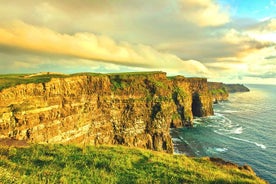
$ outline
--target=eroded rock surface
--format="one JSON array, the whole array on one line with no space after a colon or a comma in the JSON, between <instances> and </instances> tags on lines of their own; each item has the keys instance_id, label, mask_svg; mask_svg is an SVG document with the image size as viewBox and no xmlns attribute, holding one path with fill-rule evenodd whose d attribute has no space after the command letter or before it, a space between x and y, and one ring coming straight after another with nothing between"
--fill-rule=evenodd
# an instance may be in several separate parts
<instances>
[{"instance_id":1,"label":"eroded rock surface","mask_svg":"<svg viewBox=\"0 0 276 184\"><path fill-rule=\"evenodd\" d=\"M220 101L224 101L228 99L229 95L229 94L226 87L224 83L216 82L208 82L208 86L210 91L212 95L213 101L214 102L216 103Z\"/></svg>"},{"instance_id":2,"label":"eroded rock surface","mask_svg":"<svg viewBox=\"0 0 276 184\"><path fill-rule=\"evenodd\" d=\"M242 92L249 92L250 90L245 86L241 84L226 84L219 82L208 82L208 87L212 95L213 101L213 102L217 103L216 102L228 100L229 94L229 93Z\"/></svg>"},{"instance_id":3,"label":"eroded rock surface","mask_svg":"<svg viewBox=\"0 0 276 184\"><path fill-rule=\"evenodd\" d=\"M0 138L10 138L35 143L73 143L86 145L87 144L95 145L100 144L118 144L139 147L160 151L173 152L173 146L169 130L170 127L192 126L192 121L194 116L207 116L213 114L212 102L212 98L207 86L207 79L201 78L186 78L179 76L172 78L167 78L166 73L159 72L145 74L141 73L110 75L96 75L94 76L85 74L81 75L62 78L52 78L50 82L35 84L23 84L4 89L0 93Z\"/></svg>"}]
</instances>

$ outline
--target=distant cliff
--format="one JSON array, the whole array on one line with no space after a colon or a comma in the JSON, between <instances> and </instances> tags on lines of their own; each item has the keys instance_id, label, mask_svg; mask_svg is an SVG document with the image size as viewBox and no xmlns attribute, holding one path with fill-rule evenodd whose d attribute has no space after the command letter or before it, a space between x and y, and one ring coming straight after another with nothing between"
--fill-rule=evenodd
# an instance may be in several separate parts
<instances>
[{"instance_id":1,"label":"distant cliff","mask_svg":"<svg viewBox=\"0 0 276 184\"><path fill-rule=\"evenodd\" d=\"M208 87L212 96L214 104L215 103L217 103L219 101L223 101L228 99L229 94L225 85L225 84L218 82L208 82Z\"/></svg>"},{"instance_id":2,"label":"distant cliff","mask_svg":"<svg viewBox=\"0 0 276 184\"><path fill-rule=\"evenodd\" d=\"M225 84L226 89L229 93L242 92L248 92L250 91L247 87L242 84Z\"/></svg>"},{"instance_id":3,"label":"distant cliff","mask_svg":"<svg viewBox=\"0 0 276 184\"><path fill-rule=\"evenodd\" d=\"M211 94L212 94L213 102L223 101L228 99L229 95L229 93L242 92L248 92L249 90L248 88L241 84L226 84L218 82L208 82L208 87Z\"/></svg>"},{"instance_id":4,"label":"distant cliff","mask_svg":"<svg viewBox=\"0 0 276 184\"><path fill-rule=\"evenodd\" d=\"M168 78L164 72L149 72L147 73L130 73L105 75L99 74L81 74L65 76L37 76L20 79L25 84L21 84L14 86L9 84L5 87L1 86L0 97L0 138L6 138L8 137L35 143L71 143L97 145L100 144L118 144L139 147L160 151L173 152L173 147L169 129L171 127L192 126L192 121L194 116L207 116L213 114L212 102L212 98L207 86L207 79L203 78L187 78L180 76ZM29 83L24 80L29 80L35 83Z\"/></svg>"}]
</instances>

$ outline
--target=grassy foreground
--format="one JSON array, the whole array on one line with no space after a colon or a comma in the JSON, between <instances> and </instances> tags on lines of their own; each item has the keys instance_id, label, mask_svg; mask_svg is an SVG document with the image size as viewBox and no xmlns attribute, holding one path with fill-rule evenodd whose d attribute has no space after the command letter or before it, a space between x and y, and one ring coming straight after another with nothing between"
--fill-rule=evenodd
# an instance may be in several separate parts
<instances>
[{"instance_id":1,"label":"grassy foreground","mask_svg":"<svg viewBox=\"0 0 276 184\"><path fill-rule=\"evenodd\" d=\"M4 147L0 148L0 183L96 183L142 183L205 183L265 183L264 181L255 176L252 172L245 170L241 170L233 166L224 166L213 163L206 158L190 158L183 155L173 155L145 150L118 146L104 146L94 147L90 146L83 148L70 145L33 145L26 148L18 148Z\"/></svg>"}]
</instances>

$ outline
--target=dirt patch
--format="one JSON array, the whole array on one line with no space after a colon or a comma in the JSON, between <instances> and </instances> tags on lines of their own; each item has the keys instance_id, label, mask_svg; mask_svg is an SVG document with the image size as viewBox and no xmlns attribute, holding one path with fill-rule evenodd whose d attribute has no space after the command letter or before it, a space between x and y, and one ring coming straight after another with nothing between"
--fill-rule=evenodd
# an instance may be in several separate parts
<instances>
[{"instance_id":1,"label":"dirt patch","mask_svg":"<svg viewBox=\"0 0 276 184\"><path fill-rule=\"evenodd\" d=\"M19 140L6 138L2 138L1 140L0 138L0 146L3 147L27 147L30 145L24 140Z\"/></svg>"},{"instance_id":2,"label":"dirt patch","mask_svg":"<svg viewBox=\"0 0 276 184\"><path fill-rule=\"evenodd\" d=\"M226 161L220 158L218 158L210 157L209 160L218 165L225 166L230 166L238 168L238 165L231 162Z\"/></svg>"}]
</instances>

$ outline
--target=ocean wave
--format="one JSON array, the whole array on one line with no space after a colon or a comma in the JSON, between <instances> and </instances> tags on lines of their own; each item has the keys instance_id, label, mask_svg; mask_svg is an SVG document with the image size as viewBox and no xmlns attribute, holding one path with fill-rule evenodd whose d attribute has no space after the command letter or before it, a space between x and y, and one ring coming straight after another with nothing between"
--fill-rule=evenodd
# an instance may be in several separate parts
<instances>
[{"instance_id":1,"label":"ocean wave","mask_svg":"<svg viewBox=\"0 0 276 184\"><path fill-rule=\"evenodd\" d=\"M221 135L225 135L238 134L242 134L243 132L243 127L240 126L235 128L230 129L224 128L223 127L216 130L214 130L214 132Z\"/></svg>"},{"instance_id":2,"label":"ocean wave","mask_svg":"<svg viewBox=\"0 0 276 184\"><path fill-rule=\"evenodd\" d=\"M257 146L263 148L261 149L266 149L266 146L263 144L251 141L244 139L239 138L231 136L229 136L229 138L233 138L232 139L240 141L245 142L256 145Z\"/></svg>"},{"instance_id":3,"label":"ocean wave","mask_svg":"<svg viewBox=\"0 0 276 184\"><path fill-rule=\"evenodd\" d=\"M220 135L225 136L227 136L223 133L218 131L219 130L214 130L214 132Z\"/></svg>"},{"instance_id":4,"label":"ocean wave","mask_svg":"<svg viewBox=\"0 0 276 184\"><path fill-rule=\"evenodd\" d=\"M263 144L251 141L244 139L239 138L231 136L228 136L220 132L215 130L214 132L218 134L232 139L248 143L253 144L257 146L263 148L261 149L266 149L267 147Z\"/></svg>"},{"instance_id":5,"label":"ocean wave","mask_svg":"<svg viewBox=\"0 0 276 184\"><path fill-rule=\"evenodd\" d=\"M220 147L209 147L204 151L211 153L219 152L222 153L228 151L228 149L226 148L221 147L223 148Z\"/></svg>"},{"instance_id":6,"label":"ocean wave","mask_svg":"<svg viewBox=\"0 0 276 184\"><path fill-rule=\"evenodd\" d=\"M214 130L215 133L218 133L219 132L224 135L235 134L242 134L243 132L243 128L242 127L238 127L238 128L229 129L221 128L217 130Z\"/></svg>"},{"instance_id":7,"label":"ocean wave","mask_svg":"<svg viewBox=\"0 0 276 184\"><path fill-rule=\"evenodd\" d=\"M229 149L226 148L213 148L218 152L225 152Z\"/></svg>"},{"instance_id":8,"label":"ocean wave","mask_svg":"<svg viewBox=\"0 0 276 184\"><path fill-rule=\"evenodd\" d=\"M177 142L181 142L183 141L179 138L172 138L172 140L175 144Z\"/></svg>"},{"instance_id":9,"label":"ocean wave","mask_svg":"<svg viewBox=\"0 0 276 184\"><path fill-rule=\"evenodd\" d=\"M243 127L241 126L237 123L233 123L232 120L226 117L222 114L218 113L215 113L215 116L210 119L211 120L206 126L206 127L210 127L214 129L215 133L220 132L222 134L242 134L243 132Z\"/></svg>"},{"instance_id":10,"label":"ocean wave","mask_svg":"<svg viewBox=\"0 0 276 184\"><path fill-rule=\"evenodd\" d=\"M211 117L219 117L223 116L223 114L216 112L215 111L214 116Z\"/></svg>"},{"instance_id":11,"label":"ocean wave","mask_svg":"<svg viewBox=\"0 0 276 184\"><path fill-rule=\"evenodd\" d=\"M239 128L232 129L230 132L230 134L242 134L243 132L243 127L237 127Z\"/></svg>"},{"instance_id":12,"label":"ocean wave","mask_svg":"<svg viewBox=\"0 0 276 184\"><path fill-rule=\"evenodd\" d=\"M240 112L236 110L217 110L216 109L215 114L218 113L216 114L227 113L231 113L229 114Z\"/></svg>"},{"instance_id":13,"label":"ocean wave","mask_svg":"<svg viewBox=\"0 0 276 184\"><path fill-rule=\"evenodd\" d=\"M213 131L216 133L227 134L225 135L232 134L242 134L243 132L243 127L238 125L231 125L233 126L219 127L219 129Z\"/></svg>"},{"instance_id":14,"label":"ocean wave","mask_svg":"<svg viewBox=\"0 0 276 184\"><path fill-rule=\"evenodd\" d=\"M203 120L202 118L196 118L193 120L193 124L199 125L202 124Z\"/></svg>"}]
</instances>

